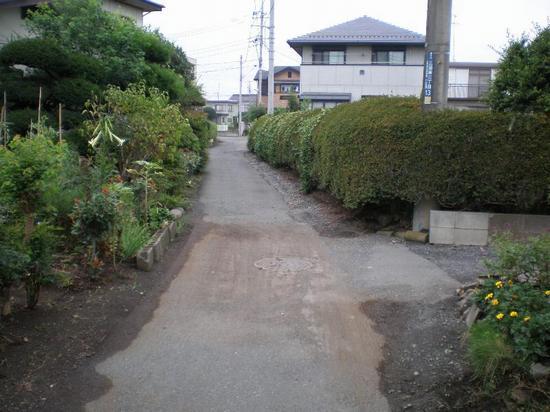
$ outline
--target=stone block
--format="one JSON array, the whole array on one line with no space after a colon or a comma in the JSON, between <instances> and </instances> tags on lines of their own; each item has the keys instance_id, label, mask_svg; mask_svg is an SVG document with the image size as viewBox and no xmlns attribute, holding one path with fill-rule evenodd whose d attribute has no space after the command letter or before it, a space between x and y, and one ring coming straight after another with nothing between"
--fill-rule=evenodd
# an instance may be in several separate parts
<instances>
[{"instance_id":1,"label":"stone block","mask_svg":"<svg viewBox=\"0 0 550 412\"><path fill-rule=\"evenodd\" d=\"M137 268L143 271L149 272L153 269L154 261L154 249L150 246L146 246L137 254L136 261Z\"/></svg>"},{"instance_id":2,"label":"stone block","mask_svg":"<svg viewBox=\"0 0 550 412\"><path fill-rule=\"evenodd\" d=\"M427 243L428 239L428 233L423 232L411 231L407 231L404 236L405 240L409 241L413 241L423 243Z\"/></svg>"},{"instance_id":3,"label":"stone block","mask_svg":"<svg viewBox=\"0 0 550 412\"><path fill-rule=\"evenodd\" d=\"M461 212L456 212L455 219L455 227L461 229L469 229L484 230L488 230L489 226L489 222L490 214L488 213Z\"/></svg>"},{"instance_id":4,"label":"stone block","mask_svg":"<svg viewBox=\"0 0 550 412\"><path fill-rule=\"evenodd\" d=\"M170 241L174 241L177 236L178 232L177 231L177 226L176 222L172 221L173 222L170 222L167 228L169 233Z\"/></svg>"},{"instance_id":5,"label":"stone block","mask_svg":"<svg viewBox=\"0 0 550 412\"><path fill-rule=\"evenodd\" d=\"M455 228L454 231L454 244L456 245L483 246L487 245L489 236L488 235L488 230L465 229Z\"/></svg>"},{"instance_id":6,"label":"stone block","mask_svg":"<svg viewBox=\"0 0 550 412\"><path fill-rule=\"evenodd\" d=\"M449 211L434 211L432 210L430 214L430 227L445 228L454 228L456 221L456 216L457 212Z\"/></svg>"},{"instance_id":7,"label":"stone block","mask_svg":"<svg viewBox=\"0 0 550 412\"><path fill-rule=\"evenodd\" d=\"M431 244L443 244L450 245L454 243L454 228L442 227L436 227L432 226L430 229L430 234L429 239Z\"/></svg>"},{"instance_id":8,"label":"stone block","mask_svg":"<svg viewBox=\"0 0 550 412\"><path fill-rule=\"evenodd\" d=\"M413 231L418 231L429 230L431 223L431 211L439 209L439 204L432 199L424 199L414 205L413 220Z\"/></svg>"},{"instance_id":9,"label":"stone block","mask_svg":"<svg viewBox=\"0 0 550 412\"><path fill-rule=\"evenodd\" d=\"M167 226L159 231L157 236L153 244L154 258L155 262L159 262L161 261L170 242L170 236Z\"/></svg>"},{"instance_id":10,"label":"stone block","mask_svg":"<svg viewBox=\"0 0 550 412\"><path fill-rule=\"evenodd\" d=\"M183 217L184 211L182 208L175 208L170 211L170 213L174 220L179 220Z\"/></svg>"}]
</instances>

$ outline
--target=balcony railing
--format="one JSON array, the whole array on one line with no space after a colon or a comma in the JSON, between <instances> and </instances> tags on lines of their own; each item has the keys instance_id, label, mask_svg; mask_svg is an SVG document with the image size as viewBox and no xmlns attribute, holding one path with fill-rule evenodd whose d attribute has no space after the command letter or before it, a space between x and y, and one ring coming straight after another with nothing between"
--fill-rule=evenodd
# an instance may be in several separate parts
<instances>
[{"instance_id":1,"label":"balcony railing","mask_svg":"<svg viewBox=\"0 0 550 412\"><path fill-rule=\"evenodd\" d=\"M489 88L489 84L449 84L448 93L448 98L455 99L480 99L484 97L488 92Z\"/></svg>"}]
</instances>

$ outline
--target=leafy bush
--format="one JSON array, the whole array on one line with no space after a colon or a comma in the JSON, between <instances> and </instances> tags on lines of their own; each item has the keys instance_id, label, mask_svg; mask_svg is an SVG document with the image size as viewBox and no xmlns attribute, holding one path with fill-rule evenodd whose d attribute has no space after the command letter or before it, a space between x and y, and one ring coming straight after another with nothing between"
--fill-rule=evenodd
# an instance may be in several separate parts
<instances>
[{"instance_id":1,"label":"leafy bush","mask_svg":"<svg viewBox=\"0 0 550 412\"><path fill-rule=\"evenodd\" d=\"M547 59L550 54L550 25L545 28L536 28L536 36L531 40L525 35L517 39L511 39L506 49L503 51L496 76L491 86L488 100L493 110L499 111L536 112L550 113L550 66Z\"/></svg>"},{"instance_id":2,"label":"leafy bush","mask_svg":"<svg viewBox=\"0 0 550 412\"><path fill-rule=\"evenodd\" d=\"M244 113L243 118L243 120L247 123L251 124L257 119L263 116L267 113L267 110L264 106L260 105L253 105L255 106L250 106L248 110Z\"/></svg>"},{"instance_id":3,"label":"leafy bush","mask_svg":"<svg viewBox=\"0 0 550 412\"><path fill-rule=\"evenodd\" d=\"M123 259L129 259L135 257L137 253L142 247L146 245L150 238L150 234L148 228L135 221L127 221L122 224L120 240L120 249Z\"/></svg>"},{"instance_id":4,"label":"leafy bush","mask_svg":"<svg viewBox=\"0 0 550 412\"><path fill-rule=\"evenodd\" d=\"M547 209L550 169L550 140L546 138L550 132L550 118L543 116L465 111L421 112L418 99L411 98L373 98L365 101L341 105L327 112L315 127L308 148L310 162L303 164L301 174L307 173L305 189L311 189L314 183L330 192L350 208L359 208L367 204L401 201L414 202L426 197L436 199L442 206L471 210L518 211L543 211ZM302 123L294 116L309 116L299 113L274 116L258 122L252 127L249 147L263 159L276 166L296 167L296 153L304 152L305 148L299 149L296 127Z\"/></svg>"},{"instance_id":5,"label":"leafy bush","mask_svg":"<svg viewBox=\"0 0 550 412\"><path fill-rule=\"evenodd\" d=\"M507 338L517 357L526 364L550 356L549 348L550 342L550 235L544 235L525 242L516 242L507 237L501 237L495 241L496 259L487 263L491 276L476 293L476 301L481 308L485 317L485 322L491 325Z\"/></svg>"},{"instance_id":6,"label":"leafy bush","mask_svg":"<svg viewBox=\"0 0 550 412\"><path fill-rule=\"evenodd\" d=\"M150 208L148 213L149 217L149 228L153 231L157 230L164 226L164 224L172 219L169 209L162 206L157 205Z\"/></svg>"},{"instance_id":7,"label":"leafy bush","mask_svg":"<svg viewBox=\"0 0 550 412\"><path fill-rule=\"evenodd\" d=\"M130 86L125 90L115 87L109 88L105 94L106 108L112 118L113 131L116 135L125 141L123 148L113 147L109 150L119 159L119 169L124 177L127 167L137 161L145 160L165 164L175 163L180 149L188 149L200 154L200 144L189 123L183 116L178 105L171 104L166 93L154 88L148 88L143 83ZM93 129L97 126L93 122L88 128Z\"/></svg>"},{"instance_id":8,"label":"leafy bush","mask_svg":"<svg viewBox=\"0 0 550 412\"><path fill-rule=\"evenodd\" d=\"M33 308L37 302L41 284L45 282L49 273L52 252L57 239L54 228L48 222L52 205L47 202L48 195L59 192L61 183L58 177L62 171L67 153L65 144L54 144L49 137L49 130L39 124L28 138L15 138L7 148L0 147L0 202L11 211L7 225L15 230L8 236L11 240L0 246L7 258L7 265L16 272L10 275L0 271L0 277L7 279L8 284L21 274L23 262L27 262L24 268L28 307ZM14 264L12 258L21 255L21 262ZM6 279L0 283L6 283Z\"/></svg>"}]
</instances>

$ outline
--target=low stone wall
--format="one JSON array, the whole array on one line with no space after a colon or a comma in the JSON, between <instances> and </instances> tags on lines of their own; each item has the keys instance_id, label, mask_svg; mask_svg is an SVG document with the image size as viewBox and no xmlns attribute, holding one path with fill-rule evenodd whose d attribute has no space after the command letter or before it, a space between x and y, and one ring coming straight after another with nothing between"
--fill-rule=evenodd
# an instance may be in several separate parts
<instances>
[{"instance_id":1,"label":"low stone wall","mask_svg":"<svg viewBox=\"0 0 550 412\"><path fill-rule=\"evenodd\" d=\"M476 245L483 246L487 245L491 236L498 233L510 232L514 238L523 239L536 235L550 232L550 216L540 215L502 214L431 210L430 215L430 243L437 244L462 245Z\"/></svg>"},{"instance_id":2,"label":"low stone wall","mask_svg":"<svg viewBox=\"0 0 550 412\"><path fill-rule=\"evenodd\" d=\"M162 261L167 248L183 229L183 217L184 213L183 209L177 208L179 209L174 209L170 212L172 216L173 220L157 231L150 242L139 251L136 257L136 264L138 269L149 272L153 270L154 264Z\"/></svg>"}]
</instances>

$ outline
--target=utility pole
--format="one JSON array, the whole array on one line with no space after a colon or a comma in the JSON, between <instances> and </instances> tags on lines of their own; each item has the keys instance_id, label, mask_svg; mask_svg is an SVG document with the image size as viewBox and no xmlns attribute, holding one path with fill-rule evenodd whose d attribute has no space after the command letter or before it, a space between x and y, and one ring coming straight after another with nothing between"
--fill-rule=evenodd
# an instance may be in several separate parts
<instances>
[{"instance_id":1,"label":"utility pole","mask_svg":"<svg viewBox=\"0 0 550 412\"><path fill-rule=\"evenodd\" d=\"M268 114L274 114L274 60L275 38L275 0L270 0L270 22L269 57L269 66L268 89Z\"/></svg>"},{"instance_id":2,"label":"utility pole","mask_svg":"<svg viewBox=\"0 0 550 412\"><path fill-rule=\"evenodd\" d=\"M259 81L258 90L258 95L257 104L260 105L262 104L263 79L263 60L264 38L264 16L265 18L264 9L264 0L261 0L260 21L260 26L259 49L259 69L258 73L259 73L258 77Z\"/></svg>"},{"instance_id":3,"label":"utility pole","mask_svg":"<svg viewBox=\"0 0 550 412\"><path fill-rule=\"evenodd\" d=\"M241 54L240 59L240 81L239 92L238 113L238 135L242 137L242 99L243 77L243 57Z\"/></svg>"},{"instance_id":4,"label":"utility pole","mask_svg":"<svg viewBox=\"0 0 550 412\"><path fill-rule=\"evenodd\" d=\"M449 73L450 47L451 39L452 15L452 0L428 0L425 58L424 77L422 100L424 110L439 110L445 108L447 104Z\"/></svg>"}]
</instances>

